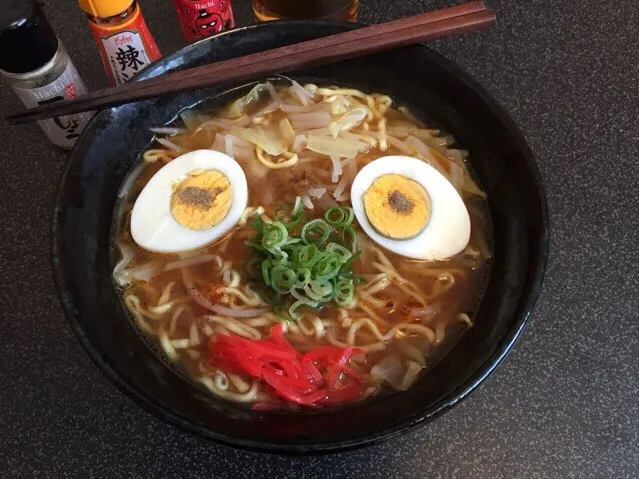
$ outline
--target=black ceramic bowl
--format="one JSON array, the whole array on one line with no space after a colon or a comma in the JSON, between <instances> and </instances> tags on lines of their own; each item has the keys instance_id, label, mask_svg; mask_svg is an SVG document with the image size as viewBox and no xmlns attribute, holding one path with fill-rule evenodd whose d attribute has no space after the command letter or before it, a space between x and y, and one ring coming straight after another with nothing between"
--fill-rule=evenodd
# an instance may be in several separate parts
<instances>
[{"instance_id":1,"label":"black ceramic bowl","mask_svg":"<svg viewBox=\"0 0 639 479\"><path fill-rule=\"evenodd\" d=\"M386 439L430 420L449 409L479 385L503 359L520 335L539 292L548 250L548 223L545 199L537 168L521 133L497 103L480 86L450 62L424 46L417 46L290 74L322 84L350 84L371 91L388 93L399 103L409 105L413 111L437 122L471 152L472 164L489 196L495 240L494 262L487 289L473 325L450 352L410 390L339 410L301 413L279 412L253 412L218 399L178 375L140 338L119 297L111 277L113 257L111 231L114 208L121 184L153 137L148 128L170 122L182 108L224 91L216 88L133 104L101 112L93 119L78 142L61 185L54 220L53 262L60 297L76 336L101 370L143 407L171 423L223 444L259 451L298 454L328 452L359 447ZM356 28L352 25L324 22L280 22L239 29L196 43L151 65L139 79Z\"/></svg>"}]
</instances>

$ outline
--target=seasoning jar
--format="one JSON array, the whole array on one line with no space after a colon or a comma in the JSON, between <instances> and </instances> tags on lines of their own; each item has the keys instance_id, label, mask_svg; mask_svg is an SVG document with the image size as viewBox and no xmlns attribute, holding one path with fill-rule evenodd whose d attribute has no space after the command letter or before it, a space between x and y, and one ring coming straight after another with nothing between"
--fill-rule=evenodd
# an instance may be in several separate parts
<instances>
[{"instance_id":1,"label":"seasoning jar","mask_svg":"<svg viewBox=\"0 0 639 479\"><path fill-rule=\"evenodd\" d=\"M162 56L159 49L145 21L140 8L135 0L78 0L81 8L86 14L110 81L112 85L119 85L125 82L149 64Z\"/></svg>"},{"instance_id":2,"label":"seasoning jar","mask_svg":"<svg viewBox=\"0 0 639 479\"><path fill-rule=\"evenodd\" d=\"M193 39L200 39L231 28L235 27L235 22L231 4L231 0L173 0L186 41Z\"/></svg>"},{"instance_id":3,"label":"seasoning jar","mask_svg":"<svg viewBox=\"0 0 639 479\"><path fill-rule=\"evenodd\" d=\"M63 100L87 93L86 88L70 58L51 28L38 3L34 0L1 0L0 5L0 76L4 77L25 106L29 108ZM54 145L67 150L71 149L93 113L82 113L43 120L38 122L45 134Z\"/></svg>"}]
</instances>

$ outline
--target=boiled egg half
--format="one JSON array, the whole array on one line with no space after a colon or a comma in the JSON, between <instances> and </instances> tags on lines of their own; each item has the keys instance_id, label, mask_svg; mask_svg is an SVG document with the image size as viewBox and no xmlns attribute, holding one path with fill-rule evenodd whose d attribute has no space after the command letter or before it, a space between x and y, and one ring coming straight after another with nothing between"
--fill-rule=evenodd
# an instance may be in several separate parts
<instances>
[{"instance_id":1,"label":"boiled egg half","mask_svg":"<svg viewBox=\"0 0 639 479\"><path fill-rule=\"evenodd\" d=\"M248 189L245 175L242 169L234 159L220 152L209 150L197 150L183 155L168 163L157 172L146 185L135 202L131 218L131 232L135 243L148 250L163 253L176 253L201 248L221 237L233 228L239 220L248 203Z\"/></svg>"},{"instance_id":2,"label":"boiled egg half","mask_svg":"<svg viewBox=\"0 0 639 479\"><path fill-rule=\"evenodd\" d=\"M351 199L354 212L361 226L371 239L388 250L407 257L424 260L443 260L463 251L469 242L471 225L468 212L462 199L452 184L432 166L421 160L404 156L386 156L373 161L360 170L353 182L351 189Z\"/></svg>"}]
</instances>

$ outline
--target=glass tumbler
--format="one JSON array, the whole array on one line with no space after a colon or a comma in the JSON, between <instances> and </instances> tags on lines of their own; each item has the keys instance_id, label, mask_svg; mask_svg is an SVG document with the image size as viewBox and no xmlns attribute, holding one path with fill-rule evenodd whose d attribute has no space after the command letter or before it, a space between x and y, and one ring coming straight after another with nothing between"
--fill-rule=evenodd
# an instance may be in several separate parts
<instances>
[{"instance_id":1,"label":"glass tumbler","mask_svg":"<svg viewBox=\"0 0 639 479\"><path fill-rule=\"evenodd\" d=\"M359 0L252 0L253 9L256 16L260 21L281 20L292 20L325 19L349 21L355 21L357 17L357 12Z\"/></svg>"}]
</instances>

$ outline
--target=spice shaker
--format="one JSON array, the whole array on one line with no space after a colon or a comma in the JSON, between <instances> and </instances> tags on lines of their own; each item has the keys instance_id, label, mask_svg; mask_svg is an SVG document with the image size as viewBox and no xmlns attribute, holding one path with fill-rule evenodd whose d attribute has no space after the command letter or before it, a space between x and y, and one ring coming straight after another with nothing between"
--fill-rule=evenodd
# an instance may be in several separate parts
<instances>
[{"instance_id":1,"label":"spice shaker","mask_svg":"<svg viewBox=\"0 0 639 479\"><path fill-rule=\"evenodd\" d=\"M54 33L39 5L35 0L1 0L0 5L0 76L4 77L25 106L29 108L59 101L87 93L86 88L63 46ZM61 148L70 150L91 117L93 113L80 113L39 121L38 123L51 142Z\"/></svg>"},{"instance_id":2,"label":"spice shaker","mask_svg":"<svg viewBox=\"0 0 639 479\"><path fill-rule=\"evenodd\" d=\"M135 0L78 0L81 8L86 14L106 70L112 85L120 85L144 68L145 66L161 57L160 51L144 19L141 9Z\"/></svg>"},{"instance_id":3,"label":"spice shaker","mask_svg":"<svg viewBox=\"0 0 639 479\"><path fill-rule=\"evenodd\" d=\"M180 22L185 37L187 41L193 39L200 39L231 28L235 27L235 22L231 4L231 0L173 0Z\"/></svg>"}]
</instances>

